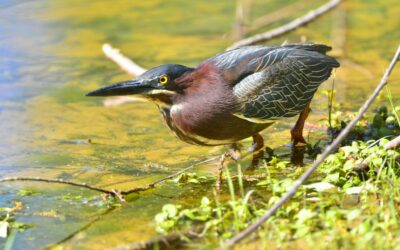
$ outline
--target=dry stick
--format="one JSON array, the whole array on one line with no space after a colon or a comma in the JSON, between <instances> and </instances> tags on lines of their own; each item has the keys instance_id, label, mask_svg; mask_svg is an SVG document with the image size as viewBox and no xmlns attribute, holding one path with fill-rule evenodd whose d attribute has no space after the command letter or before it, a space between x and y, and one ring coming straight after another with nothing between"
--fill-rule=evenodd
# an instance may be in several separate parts
<instances>
[{"instance_id":1,"label":"dry stick","mask_svg":"<svg viewBox=\"0 0 400 250\"><path fill-rule=\"evenodd\" d=\"M175 177L184 172L198 165L213 161L220 157L215 157L193 164L190 166L175 173L155 181L149 184L144 186L138 187L125 191L109 190L97 187L91 186L85 183L78 183L64 180L60 179L50 179L31 177L33 178L27 177L12 177L4 178L0 179L0 183L5 182L28 181L39 182L56 183L74 186L84 188L95 191L108 194L118 198L122 202L126 202L122 196L123 195L127 195L133 193L144 191L153 188L157 185Z\"/></svg>"},{"instance_id":2,"label":"dry stick","mask_svg":"<svg viewBox=\"0 0 400 250\"><path fill-rule=\"evenodd\" d=\"M135 77L139 76L147 70L140 66L124 55L117 49L108 44L103 44L102 49L105 55L119 66L120 66L122 70ZM120 96L116 97L109 97L104 100L104 106L110 107L111 106L115 106L130 102L134 102L138 101L137 98L129 96Z\"/></svg>"},{"instance_id":3,"label":"dry stick","mask_svg":"<svg viewBox=\"0 0 400 250\"><path fill-rule=\"evenodd\" d=\"M52 183L56 183L70 185L84 188L112 195L115 195L116 191L112 190L109 190L91 186L85 183L78 183L64 180L60 179L49 179L34 177L7 177L9 178L4 178L0 179L0 183L3 182L9 182L24 181L43 182Z\"/></svg>"},{"instance_id":4,"label":"dry stick","mask_svg":"<svg viewBox=\"0 0 400 250\"><path fill-rule=\"evenodd\" d=\"M253 3L253 0L237 0L236 7L235 23L233 29L233 39L236 40L242 39L244 35L246 27L245 26L247 18L250 14Z\"/></svg>"},{"instance_id":5,"label":"dry stick","mask_svg":"<svg viewBox=\"0 0 400 250\"><path fill-rule=\"evenodd\" d=\"M233 36L235 40L242 39L243 35L244 23L244 4L242 0L237 0L236 8L235 23L233 32Z\"/></svg>"},{"instance_id":6,"label":"dry stick","mask_svg":"<svg viewBox=\"0 0 400 250\"><path fill-rule=\"evenodd\" d=\"M287 201L293 196L299 188L308 178L314 171L323 161L335 148L339 146L343 139L345 139L347 135L367 110L382 89L387 83L389 77L396 63L400 56L400 46L399 46L389 66L386 70L380 82L372 94L360 109L357 115L341 132L331 145L326 148L322 154L304 174L297 180L290 190L286 192L284 196L261 217L254 223L244 230L229 240L223 245L219 249L224 249L232 246L236 244L248 236L257 229L267 220Z\"/></svg>"},{"instance_id":7,"label":"dry stick","mask_svg":"<svg viewBox=\"0 0 400 250\"><path fill-rule=\"evenodd\" d=\"M390 141L386 144L385 144L384 148L387 149L394 149L398 147L400 147L400 136L397 137Z\"/></svg>"},{"instance_id":8,"label":"dry stick","mask_svg":"<svg viewBox=\"0 0 400 250\"><path fill-rule=\"evenodd\" d=\"M153 188L157 185L175 177L198 165L210 162L219 158L220 157L215 157L208 159L194 164L177 172L166 177L162 178L147 185L146 186L138 187L125 191L119 192L123 195L125 195L129 194L146 190Z\"/></svg>"},{"instance_id":9,"label":"dry stick","mask_svg":"<svg viewBox=\"0 0 400 250\"><path fill-rule=\"evenodd\" d=\"M119 50L112 47L108 44L104 44L102 48L104 53L107 57L113 61L118 65L125 71L130 74L134 76L138 76L145 72L147 70L134 62L130 59L121 54Z\"/></svg>"},{"instance_id":10,"label":"dry stick","mask_svg":"<svg viewBox=\"0 0 400 250\"><path fill-rule=\"evenodd\" d=\"M307 13L307 14L301 17L296 19L289 23L264 33L258 34L236 42L227 49L231 49L247 45L250 45L275 38L295 29L308 23L337 6L342 0L331 0L331 1L320 7Z\"/></svg>"},{"instance_id":11,"label":"dry stick","mask_svg":"<svg viewBox=\"0 0 400 250\"><path fill-rule=\"evenodd\" d=\"M253 21L248 31L249 32L250 32L270 24L276 21L281 20L284 18L288 17L294 13L292 12L297 12L303 8L305 7L305 5L303 1L298 1L294 3L289 5L285 5L285 6L273 12L268 13L265 15L260 17Z\"/></svg>"}]
</instances>

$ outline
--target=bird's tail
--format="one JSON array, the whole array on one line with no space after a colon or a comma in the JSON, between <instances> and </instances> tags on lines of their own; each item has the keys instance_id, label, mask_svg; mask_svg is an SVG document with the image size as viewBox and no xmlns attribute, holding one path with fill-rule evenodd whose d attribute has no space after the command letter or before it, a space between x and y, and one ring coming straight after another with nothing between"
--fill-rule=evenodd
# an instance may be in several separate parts
<instances>
[{"instance_id":1,"label":"bird's tail","mask_svg":"<svg viewBox=\"0 0 400 250\"><path fill-rule=\"evenodd\" d=\"M329 56L325 54L333 48L331 47L326 45L320 44L289 44L284 46L284 47L288 47L298 49L317 52L323 55L324 59L324 62L328 64L330 67L335 68L339 67L340 65L340 63L334 58L330 56Z\"/></svg>"}]
</instances>

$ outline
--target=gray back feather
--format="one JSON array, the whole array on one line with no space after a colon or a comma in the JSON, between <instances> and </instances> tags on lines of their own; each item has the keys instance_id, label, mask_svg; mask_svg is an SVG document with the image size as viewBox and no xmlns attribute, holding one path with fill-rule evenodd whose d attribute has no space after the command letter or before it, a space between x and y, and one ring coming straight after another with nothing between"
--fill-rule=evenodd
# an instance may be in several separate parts
<instances>
[{"instance_id":1,"label":"gray back feather","mask_svg":"<svg viewBox=\"0 0 400 250\"><path fill-rule=\"evenodd\" d=\"M324 54L331 48L325 45L299 44L293 44L280 47L270 47L252 46L239 48L216 56L210 59L217 66L236 74L237 81L233 84L233 91L241 106L240 111L235 115L251 120L266 121L283 117L291 117L301 112L310 101L321 83L329 78L333 67L339 67L339 63L334 59Z\"/></svg>"}]
</instances>

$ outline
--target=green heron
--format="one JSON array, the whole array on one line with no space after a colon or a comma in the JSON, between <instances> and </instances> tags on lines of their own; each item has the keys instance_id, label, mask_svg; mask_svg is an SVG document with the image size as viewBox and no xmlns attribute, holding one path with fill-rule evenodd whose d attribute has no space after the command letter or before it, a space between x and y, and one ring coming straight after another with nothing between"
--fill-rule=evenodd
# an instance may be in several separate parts
<instances>
[{"instance_id":1,"label":"green heron","mask_svg":"<svg viewBox=\"0 0 400 250\"><path fill-rule=\"evenodd\" d=\"M233 144L247 137L253 136L253 151L257 152L263 148L263 139L259 133L280 118L292 117L300 113L299 119L291 131L292 140L294 145L300 142L305 142L302 134L305 120L309 112L309 103L321 83L329 78L332 68L339 67L339 63L333 58L324 54L332 48L325 45L315 44L291 44L282 46L271 47L261 46L246 46L220 53L204 61L194 68L176 64L169 64L156 67L147 71L134 80L129 80L95 90L86 95L91 96L141 95L156 103L164 118L168 127L181 139L186 142L199 145L216 145Z\"/></svg>"}]
</instances>

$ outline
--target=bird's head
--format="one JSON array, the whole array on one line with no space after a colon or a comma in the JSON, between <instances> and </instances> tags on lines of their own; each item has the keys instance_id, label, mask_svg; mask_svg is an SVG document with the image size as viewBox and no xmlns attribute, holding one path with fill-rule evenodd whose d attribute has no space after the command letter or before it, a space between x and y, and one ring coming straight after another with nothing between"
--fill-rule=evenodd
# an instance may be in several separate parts
<instances>
[{"instance_id":1,"label":"bird's head","mask_svg":"<svg viewBox=\"0 0 400 250\"><path fill-rule=\"evenodd\" d=\"M164 65L153 68L140 75L137 79L125 81L101 88L88 93L86 96L110 96L133 95L140 95L151 98L154 96L172 95L182 91L185 86L177 81L176 80L184 75L185 73L193 71L193 69L182 65L172 64Z\"/></svg>"}]
</instances>

